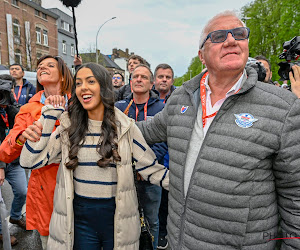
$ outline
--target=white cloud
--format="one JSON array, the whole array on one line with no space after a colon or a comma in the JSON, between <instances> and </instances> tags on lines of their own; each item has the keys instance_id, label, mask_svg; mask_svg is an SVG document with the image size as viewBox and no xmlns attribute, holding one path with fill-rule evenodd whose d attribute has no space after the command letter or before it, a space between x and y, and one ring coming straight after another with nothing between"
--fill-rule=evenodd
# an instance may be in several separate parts
<instances>
[{"instance_id":1,"label":"white cloud","mask_svg":"<svg viewBox=\"0 0 300 250\"><path fill-rule=\"evenodd\" d=\"M95 49L96 34L99 28L104 22L112 17L116 16L117 18L106 23L101 29L98 36L98 48L105 54L111 54L113 48L126 49L145 58L151 65L153 71L157 65L162 62L170 64L175 71L175 75L180 76L186 72L192 58L196 56L198 51L198 42L201 31L205 23L217 13L227 9L239 11L245 5L252 1L250 0L171 0L146 0L142 1L134 0L129 0L125 1L119 0L104 1L94 0L82 0L81 4L75 9L77 31L79 43L79 50ZM44 8L58 8L70 15L73 13L58 0L43 0L42 3Z\"/></svg>"}]
</instances>

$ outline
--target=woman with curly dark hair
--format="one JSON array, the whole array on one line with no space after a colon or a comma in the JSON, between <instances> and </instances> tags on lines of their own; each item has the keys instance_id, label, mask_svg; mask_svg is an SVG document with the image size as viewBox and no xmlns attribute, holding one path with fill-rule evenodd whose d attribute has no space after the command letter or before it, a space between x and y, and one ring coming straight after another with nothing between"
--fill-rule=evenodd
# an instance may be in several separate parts
<instances>
[{"instance_id":1,"label":"woman with curly dark hair","mask_svg":"<svg viewBox=\"0 0 300 250\"><path fill-rule=\"evenodd\" d=\"M21 159L21 166L35 165L38 169L47 163L60 162L54 199L54 209L50 224L50 236L47 249L139 249L140 224L137 199L132 168L132 157L136 163L136 168L141 175L155 184L168 188L168 170L163 166L158 164L154 154L145 141L134 121L114 107L114 95L111 78L107 70L101 66L90 62L81 66L76 73L74 79L76 83L73 88L69 105L68 112L64 112L64 99L59 96L48 97L51 104L42 108L42 117L32 130L36 135L35 142L27 142L22 152ZM61 125L51 134L54 124L58 118Z\"/></svg>"}]
</instances>

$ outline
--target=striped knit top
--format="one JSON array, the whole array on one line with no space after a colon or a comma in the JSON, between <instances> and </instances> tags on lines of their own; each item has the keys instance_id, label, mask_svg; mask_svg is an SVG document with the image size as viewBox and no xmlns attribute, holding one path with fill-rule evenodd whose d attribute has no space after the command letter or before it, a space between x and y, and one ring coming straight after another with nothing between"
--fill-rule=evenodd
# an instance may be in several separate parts
<instances>
[{"instance_id":1,"label":"striped knit top","mask_svg":"<svg viewBox=\"0 0 300 250\"><path fill-rule=\"evenodd\" d=\"M101 129L102 121L97 121L89 119L88 130L83 144L78 153L78 165L75 169L74 174L74 190L76 194L82 197L96 199L103 199L111 198L116 196L117 174L116 165L112 163L107 167L98 167L97 162L101 157L96 150L96 148L99 142Z\"/></svg>"},{"instance_id":2,"label":"striped knit top","mask_svg":"<svg viewBox=\"0 0 300 250\"><path fill-rule=\"evenodd\" d=\"M100 136L102 122L89 120L89 126L85 140L78 153L78 165L73 172L72 176L74 191L77 195L89 198L98 199L106 199L118 196L117 195L118 186L125 184L119 181L127 178L123 175L123 168L130 168L129 178L133 178L132 168L131 163L132 159L136 162L135 167L145 180L147 180L154 184L162 186L167 189L169 184L168 169L158 163L154 153L149 147L145 141L140 131L133 122L131 127L131 120L119 110L115 107L115 112L121 125L118 129L118 152L121 157L121 162L118 162L116 167L112 162L109 167L100 168L95 164L101 157L96 149ZM35 142L26 141L22 150L21 157L21 166L26 169L37 169L53 163L60 163L60 168L66 168L65 163L69 161L69 140L67 130L71 125L67 111L63 115L64 108L55 108L51 105L47 105L42 108L42 115L39 120L43 127L41 137L39 141ZM54 127L57 119L60 119L60 126L53 132ZM122 126L123 123L128 126Z\"/></svg>"}]
</instances>

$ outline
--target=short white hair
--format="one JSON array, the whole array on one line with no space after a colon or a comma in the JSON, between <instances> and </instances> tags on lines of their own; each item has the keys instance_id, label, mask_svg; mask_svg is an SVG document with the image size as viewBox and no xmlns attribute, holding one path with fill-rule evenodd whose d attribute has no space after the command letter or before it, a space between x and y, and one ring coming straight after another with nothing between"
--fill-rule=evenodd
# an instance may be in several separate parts
<instances>
[{"instance_id":1,"label":"short white hair","mask_svg":"<svg viewBox=\"0 0 300 250\"><path fill-rule=\"evenodd\" d=\"M207 36L209 32L208 31L210 27L212 22L221 17L225 17L230 16L235 17L240 20L241 24L242 22L243 27L246 27L245 23L241 20L236 12L231 10L226 10L216 15L209 20L204 27L201 33L199 43L199 49L201 49L201 45L202 45ZM202 48L203 50L204 48L204 47Z\"/></svg>"}]
</instances>

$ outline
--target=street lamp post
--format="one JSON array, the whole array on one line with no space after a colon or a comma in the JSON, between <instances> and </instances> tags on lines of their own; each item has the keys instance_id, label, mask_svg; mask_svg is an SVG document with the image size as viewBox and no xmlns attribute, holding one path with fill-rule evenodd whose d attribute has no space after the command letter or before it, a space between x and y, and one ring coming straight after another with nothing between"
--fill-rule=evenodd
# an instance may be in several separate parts
<instances>
[{"instance_id":1,"label":"street lamp post","mask_svg":"<svg viewBox=\"0 0 300 250\"><path fill-rule=\"evenodd\" d=\"M104 24L111 20L115 19L117 17L113 17L109 19L102 24L99 28L96 35L96 62L98 65L98 56L97 41L98 35L100 30Z\"/></svg>"}]
</instances>

